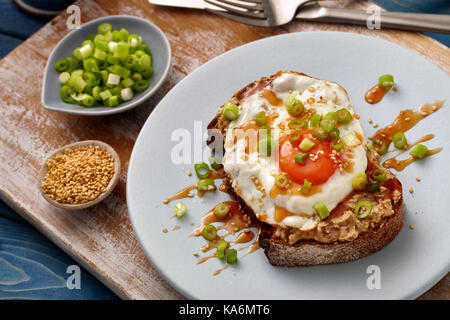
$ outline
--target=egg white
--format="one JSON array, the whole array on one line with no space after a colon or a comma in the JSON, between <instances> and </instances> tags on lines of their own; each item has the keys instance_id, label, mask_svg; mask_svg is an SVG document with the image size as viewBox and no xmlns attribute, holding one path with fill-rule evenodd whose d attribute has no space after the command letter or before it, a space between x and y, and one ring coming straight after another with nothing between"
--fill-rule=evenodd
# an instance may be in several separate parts
<instances>
[{"instance_id":1,"label":"egg white","mask_svg":"<svg viewBox=\"0 0 450 320\"><path fill-rule=\"evenodd\" d=\"M352 179L358 172L367 170L367 159L365 150L362 144L353 148L353 169L352 173L336 171L321 187L321 191L307 197L299 195L285 195L279 194L272 199L269 194L276 180L273 176L274 168L278 168L278 159L273 157L260 157L256 152L245 157L244 153L245 141L241 139L234 143L234 135L227 133L225 144L225 153L223 161L224 169L231 177L233 187L244 201L257 214L264 214L266 223L273 224L279 224L307 230L315 227L320 220L312 206L319 202L323 202L331 212L346 196L352 192ZM317 113L322 115L345 107L354 116L354 111L346 91L336 83L297 74L285 72L278 76L267 89L276 93L277 97L285 101L290 95L292 91L300 91L296 98L304 103L305 109L314 108ZM264 111L268 114L275 113L279 115L271 126L278 129L278 124L290 116L285 107L273 106L261 95L256 93L241 101L239 118L231 122L227 130L232 130L254 119L257 113ZM351 133L356 132L363 136L362 128L358 119L354 119L349 123L339 127L341 137ZM288 216L281 222L275 221L275 206L280 206L295 214L294 216ZM315 98L316 104L310 105L305 103L310 98ZM254 181L255 177L260 181L260 189L255 185ZM273 130L273 136L277 139L277 130ZM318 100L326 100L326 103L317 103ZM314 90L308 90L311 86Z\"/></svg>"}]
</instances>

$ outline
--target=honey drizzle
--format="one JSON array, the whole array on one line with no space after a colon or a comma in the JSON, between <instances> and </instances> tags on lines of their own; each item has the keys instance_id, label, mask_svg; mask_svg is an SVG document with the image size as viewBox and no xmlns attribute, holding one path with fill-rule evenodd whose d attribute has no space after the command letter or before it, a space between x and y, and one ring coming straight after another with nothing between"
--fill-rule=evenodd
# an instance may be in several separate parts
<instances>
[{"instance_id":1,"label":"honey drizzle","mask_svg":"<svg viewBox=\"0 0 450 320\"><path fill-rule=\"evenodd\" d=\"M275 92L267 89L263 89L258 93L262 95L271 105L276 106L284 106L284 105L283 101L279 98L278 97Z\"/></svg>"},{"instance_id":2,"label":"honey drizzle","mask_svg":"<svg viewBox=\"0 0 450 320\"><path fill-rule=\"evenodd\" d=\"M369 89L365 95L365 101L371 104L379 103L386 94L392 87L393 86L382 86L378 84L376 85L370 89Z\"/></svg>"}]
</instances>

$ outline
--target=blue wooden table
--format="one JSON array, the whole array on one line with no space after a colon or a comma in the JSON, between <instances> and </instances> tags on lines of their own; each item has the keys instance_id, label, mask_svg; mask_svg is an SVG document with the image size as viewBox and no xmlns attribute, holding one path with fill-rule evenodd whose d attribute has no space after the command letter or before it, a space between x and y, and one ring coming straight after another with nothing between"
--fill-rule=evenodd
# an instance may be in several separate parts
<instances>
[{"instance_id":1,"label":"blue wooden table","mask_svg":"<svg viewBox=\"0 0 450 320\"><path fill-rule=\"evenodd\" d=\"M118 299L113 293L94 278L85 270L81 268L67 255L46 239L5 204L0 201L0 299ZM28 16L19 10L11 0L0 0L0 60L7 54L46 23ZM401 11L439 13L450 13L450 0L377 0L376 3L391 11ZM450 35L428 34L446 45L450 47Z\"/></svg>"}]
</instances>

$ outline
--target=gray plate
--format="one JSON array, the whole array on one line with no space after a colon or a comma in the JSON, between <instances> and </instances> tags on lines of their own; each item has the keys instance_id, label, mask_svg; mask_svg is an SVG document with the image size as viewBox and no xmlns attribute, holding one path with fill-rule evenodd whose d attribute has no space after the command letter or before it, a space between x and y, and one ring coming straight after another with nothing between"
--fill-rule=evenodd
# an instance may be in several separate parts
<instances>
[{"instance_id":1,"label":"gray plate","mask_svg":"<svg viewBox=\"0 0 450 320\"><path fill-rule=\"evenodd\" d=\"M155 93L162 84L168 74L171 60L171 51L169 43L162 31L155 25L148 21L137 17L122 15L117 15L96 19L84 24L78 29L71 32L62 39L53 50L47 62L43 80L42 97L41 97L43 108L54 111L80 115L94 116L114 114L129 110L141 104ZM53 67L56 62L67 57L72 57L73 50L80 46L83 41L88 39L89 35L97 32L97 27L104 22L112 23L113 30L119 30L124 27L131 33L141 35L143 43L147 44L152 52L152 64L154 69L154 73L150 79L150 85L148 89L143 92L135 94L134 98L130 101L121 103L119 106L113 108L100 106L102 107L85 108L76 104L69 104L62 101L59 93L61 85L58 79L59 74Z\"/></svg>"},{"instance_id":2,"label":"gray plate","mask_svg":"<svg viewBox=\"0 0 450 320\"><path fill-rule=\"evenodd\" d=\"M195 181L196 177L188 177L186 171L193 171L193 165L175 165L171 160L172 148L179 143L170 138L175 129L184 128L194 137L194 121L201 121L203 130L216 113L218 107L237 90L260 77L282 70L293 70L337 82L347 89L367 136L376 131L368 123L369 117L382 126L392 122L401 109L412 108L416 110L422 103L449 98L450 79L444 72L418 54L384 40L349 33L327 32L302 32L273 37L254 42L230 51L207 63L188 76L169 92L152 113L140 133L133 150L128 170L127 197L130 218L139 241L151 262L170 284L188 298L212 299L415 299L439 280L450 270L450 224L448 186L450 180L449 109L448 105L419 123L406 137L412 141L432 132L437 137L426 143L430 148L443 147L443 151L437 155L412 165L397 175L403 184L406 209L404 227L394 241L382 250L368 257L350 263L305 267L286 268L271 266L261 249L243 258L217 276L212 276L213 272L223 266L222 262L215 258L197 266L193 253L205 244L205 240L188 236L203 215L218 203L227 199L224 193L207 194L204 198L183 199L190 210L183 219L171 218L174 204L162 205L163 199ZM398 93L390 92L379 105L370 105L364 102L364 93L376 83L379 76L388 73L393 74L398 85ZM380 268L380 289L368 289L367 284L373 272L372 264ZM181 230L169 231L175 225L181 225ZM407 192L410 187L414 188L414 195ZM414 231L407 227L414 223ZM419 184L416 177L423 178ZM169 233L161 232L166 227Z\"/></svg>"}]
</instances>

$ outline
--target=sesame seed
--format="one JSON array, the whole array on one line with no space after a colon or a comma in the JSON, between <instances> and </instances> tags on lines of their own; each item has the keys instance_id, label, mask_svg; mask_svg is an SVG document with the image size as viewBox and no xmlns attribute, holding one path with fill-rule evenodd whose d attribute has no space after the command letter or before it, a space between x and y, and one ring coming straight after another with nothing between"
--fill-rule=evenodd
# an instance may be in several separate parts
<instances>
[{"instance_id":1,"label":"sesame seed","mask_svg":"<svg viewBox=\"0 0 450 320\"><path fill-rule=\"evenodd\" d=\"M410 187L409 190L410 193L412 194L414 191L412 187Z\"/></svg>"},{"instance_id":2,"label":"sesame seed","mask_svg":"<svg viewBox=\"0 0 450 320\"><path fill-rule=\"evenodd\" d=\"M412 224L410 224L409 227L412 231L414 229L414 225Z\"/></svg>"},{"instance_id":3,"label":"sesame seed","mask_svg":"<svg viewBox=\"0 0 450 320\"><path fill-rule=\"evenodd\" d=\"M421 180L418 176L416 179L417 182L420 182Z\"/></svg>"}]
</instances>

